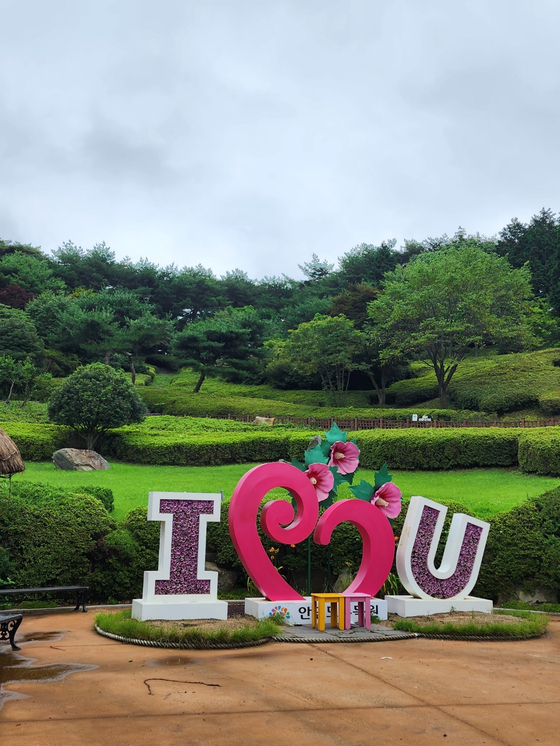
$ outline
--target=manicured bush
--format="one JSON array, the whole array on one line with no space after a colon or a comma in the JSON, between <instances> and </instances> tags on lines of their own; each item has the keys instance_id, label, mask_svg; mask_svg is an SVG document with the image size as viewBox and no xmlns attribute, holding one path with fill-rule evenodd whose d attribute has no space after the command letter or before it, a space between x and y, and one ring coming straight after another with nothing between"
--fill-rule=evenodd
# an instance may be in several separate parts
<instances>
[{"instance_id":1,"label":"manicured bush","mask_svg":"<svg viewBox=\"0 0 560 746\"><path fill-rule=\"evenodd\" d=\"M107 512L112 512L114 507L114 498L113 491L109 488L98 485L89 485L85 486L79 485L75 485L75 490L85 494L91 495L99 499L104 506Z\"/></svg>"},{"instance_id":2,"label":"manicured bush","mask_svg":"<svg viewBox=\"0 0 560 746\"><path fill-rule=\"evenodd\" d=\"M53 452L66 446L68 442L67 429L60 426L21 422L8 422L1 425L14 441L18 447L24 461L47 461L51 459Z\"/></svg>"},{"instance_id":3,"label":"manicured bush","mask_svg":"<svg viewBox=\"0 0 560 746\"><path fill-rule=\"evenodd\" d=\"M98 499L90 495L70 493L64 490L21 482L12 484L12 493L9 498L6 488L0 491L0 544L8 553L11 566L10 577L17 587L37 587L53 585L67 585L87 583L92 555L98 543L104 536L115 528L115 523Z\"/></svg>"},{"instance_id":4,"label":"manicured bush","mask_svg":"<svg viewBox=\"0 0 560 746\"><path fill-rule=\"evenodd\" d=\"M310 437L308 433L286 432L281 434L256 432L239 434L208 434L194 437L177 433L156 435L124 434L111 440L109 445L110 453L117 458L134 463L169 465L185 465L204 466L237 463L266 462L299 457L307 445Z\"/></svg>"},{"instance_id":5,"label":"manicured bush","mask_svg":"<svg viewBox=\"0 0 560 746\"><path fill-rule=\"evenodd\" d=\"M433 373L420 378L408 379L399 381L391 385L387 390L386 399L388 403L394 403L400 406L404 406L418 403L434 399L438 396L439 391L437 382Z\"/></svg>"},{"instance_id":6,"label":"manicured bush","mask_svg":"<svg viewBox=\"0 0 560 746\"><path fill-rule=\"evenodd\" d=\"M80 368L67 379L62 387L54 393L48 403L49 418L57 424L69 426L77 434L83 438L87 449L93 449L97 441L107 430L134 422L141 422L144 418L146 410L145 405L138 395L136 388L132 386L122 371L116 371L108 365L96 363Z\"/></svg>"},{"instance_id":7,"label":"manicured bush","mask_svg":"<svg viewBox=\"0 0 560 746\"><path fill-rule=\"evenodd\" d=\"M527 353L473 357L464 360L453 377L449 390L450 401L459 409L467 409L502 414L537 405L541 394L555 390L560 390L560 371L553 362L558 358L558 350L553 349ZM428 401L437 396L437 385L433 371L427 371L415 378L399 381L391 385L387 391L388 401L403 405Z\"/></svg>"},{"instance_id":8,"label":"manicured bush","mask_svg":"<svg viewBox=\"0 0 560 746\"><path fill-rule=\"evenodd\" d=\"M473 595L500 600L512 599L519 589L532 593L539 588L558 596L560 585L560 487L544 494L493 518L478 582L473 591Z\"/></svg>"},{"instance_id":9,"label":"manicured bush","mask_svg":"<svg viewBox=\"0 0 560 746\"><path fill-rule=\"evenodd\" d=\"M522 431L519 440L519 464L522 471L530 473L534 472L541 475L560 476L560 431L556 428L540 428Z\"/></svg>"},{"instance_id":10,"label":"manicured bush","mask_svg":"<svg viewBox=\"0 0 560 746\"><path fill-rule=\"evenodd\" d=\"M473 428L465 429L429 429L383 430L359 431L352 434L361 450L360 464L363 468L378 469L385 461L395 469L408 469L431 470L492 466L512 466L517 464L517 443L519 430L515 428L506 429Z\"/></svg>"},{"instance_id":11,"label":"manicured bush","mask_svg":"<svg viewBox=\"0 0 560 746\"><path fill-rule=\"evenodd\" d=\"M539 395L539 405L545 414L552 416L560 414L560 389L556 389L556 390L544 392Z\"/></svg>"}]
</instances>

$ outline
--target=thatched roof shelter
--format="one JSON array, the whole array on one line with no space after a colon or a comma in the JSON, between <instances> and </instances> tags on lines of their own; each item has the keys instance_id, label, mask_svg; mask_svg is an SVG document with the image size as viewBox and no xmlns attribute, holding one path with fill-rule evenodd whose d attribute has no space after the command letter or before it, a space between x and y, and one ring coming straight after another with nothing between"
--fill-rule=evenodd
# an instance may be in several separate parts
<instances>
[{"instance_id":1,"label":"thatched roof shelter","mask_svg":"<svg viewBox=\"0 0 560 746\"><path fill-rule=\"evenodd\" d=\"M18 448L14 442L5 431L0 428L0 476L7 476L11 477L14 473L22 472L26 469Z\"/></svg>"}]
</instances>

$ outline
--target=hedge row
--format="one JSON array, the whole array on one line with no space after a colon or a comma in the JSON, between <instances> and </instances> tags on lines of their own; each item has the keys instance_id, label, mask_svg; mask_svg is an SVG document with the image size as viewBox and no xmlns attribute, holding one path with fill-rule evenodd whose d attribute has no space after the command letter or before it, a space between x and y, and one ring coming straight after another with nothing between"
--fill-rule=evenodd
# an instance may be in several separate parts
<instances>
[{"instance_id":1,"label":"hedge row","mask_svg":"<svg viewBox=\"0 0 560 746\"><path fill-rule=\"evenodd\" d=\"M395 469L441 470L458 468L519 466L523 471L560 477L560 430L556 428L459 428L449 429L362 430L351 434L361 448L361 464L363 468L377 469L385 460ZM247 431L243 427L235 428L231 422L233 432L221 431L215 432L193 431L187 426L185 431L153 428L123 428L108 435L101 451L106 456L133 463L169 465L212 465L262 462L298 458L309 442L311 432L287 428ZM5 423L5 429L19 447L25 461L50 461L53 451L65 446L81 447L64 428L48 425L11 422Z\"/></svg>"},{"instance_id":2,"label":"hedge row","mask_svg":"<svg viewBox=\"0 0 560 746\"><path fill-rule=\"evenodd\" d=\"M403 421L411 418L414 413L418 414L418 408L405 408L395 409L346 405L345 407L323 406L314 402L294 402L276 399L260 398L238 395L218 395L201 392L196 394L182 386L172 385L166 388L160 388L152 386L139 388L138 392L144 400L150 411L166 415L183 416L213 417L232 415L241 416L248 415L252 417L257 416L290 417L300 418L313 417L321 418L328 417L341 418L356 417L362 419L377 419L381 418ZM445 409L433 407L422 409L422 413L434 419L443 420L468 419L481 419L481 413L463 410ZM324 396L323 392L297 392L303 394L320 394Z\"/></svg>"},{"instance_id":3,"label":"hedge row","mask_svg":"<svg viewBox=\"0 0 560 746\"><path fill-rule=\"evenodd\" d=\"M69 445L69 437L66 429L55 425L19 422L2 423L3 428L14 441L18 447L24 461L50 461L54 451Z\"/></svg>"},{"instance_id":4,"label":"hedge row","mask_svg":"<svg viewBox=\"0 0 560 746\"><path fill-rule=\"evenodd\" d=\"M515 428L507 429L467 428L469 429L383 430L360 431L353 434L361 450L360 465L364 468L378 468L386 461L394 469L440 470L458 468L494 466L517 466L518 435L519 429Z\"/></svg>"},{"instance_id":5,"label":"hedge row","mask_svg":"<svg viewBox=\"0 0 560 746\"><path fill-rule=\"evenodd\" d=\"M560 430L556 428L546 428L533 431L522 432L519 439L519 464L523 472L533 472L541 475L560 476Z\"/></svg>"},{"instance_id":6,"label":"hedge row","mask_svg":"<svg viewBox=\"0 0 560 746\"><path fill-rule=\"evenodd\" d=\"M468 358L461 363L450 384L449 397L453 405L460 409L477 410L500 415L539 405L541 398L545 404L545 413L556 414L560 409L547 408L548 395L557 397L560 390L560 368L557 364L559 353L557 349L533 352ZM387 401L405 405L428 401L438 396L438 389L433 371L427 371L416 378L399 381L388 387Z\"/></svg>"},{"instance_id":7,"label":"hedge row","mask_svg":"<svg viewBox=\"0 0 560 746\"><path fill-rule=\"evenodd\" d=\"M104 508L101 499L90 494L75 493L70 490L39 484L20 482L12 485L11 496L8 496L7 485L0 485L0 585L20 587L42 587L77 584L87 584L90 588L90 601L117 601L128 600L141 595L144 570L158 569L159 524L146 521L146 509L134 510L118 525ZM4 601L0 589L0 603Z\"/></svg>"},{"instance_id":8,"label":"hedge row","mask_svg":"<svg viewBox=\"0 0 560 746\"><path fill-rule=\"evenodd\" d=\"M135 508L118 526L108 514L99 500L91 496L45 485L20 482L12 485L12 496L8 496L7 485L0 485L0 585L9 582L21 587L78 584L90 585L92 601L128 601L141 595L144 570L158 569L159 523L146 521L146 508ZM560 583L560 487L493 518L479 578L473 594L498 601L510 599L520 590L532 593L541 588L550 594L558 594ZM362 544L358 531L347 523L336 527L329 549L311 543L314 589L321 588L328 578L332 583L339 572L345 569L356 572L361 558ZM208 524L208 548L217 554L218 565L241 570L239 585L243 585L243 572L229 536L227 520L228 503L223 503L221 522ZM293 547L276 543L275 563L295 586L305 591L307 560L307 541ZM452 514L458 512L469 514L469 510L456 503L448 503L449 511L436 560L441 556ZM401 515L392 523L395 534L400 535L408 506L405 499ZM265 548L272 549L272 542L260 532Z\"/></svg>"},{"instance_id":9,"label":"hedge row","mask_svg":"<svg viewBox=\"0 0 560 746\"><path fill-rule=\"evenodd\" d=\"M178 433L149 435L134 433L114 435L108 444L108 452L116 458L134 463L166 465L183 465L206 466L241 463L276 461L282 459L300 458L310 439L309 433L295 431L281 434L268 433L211 434L191 436Z\"/></svg>"}]
</instances>

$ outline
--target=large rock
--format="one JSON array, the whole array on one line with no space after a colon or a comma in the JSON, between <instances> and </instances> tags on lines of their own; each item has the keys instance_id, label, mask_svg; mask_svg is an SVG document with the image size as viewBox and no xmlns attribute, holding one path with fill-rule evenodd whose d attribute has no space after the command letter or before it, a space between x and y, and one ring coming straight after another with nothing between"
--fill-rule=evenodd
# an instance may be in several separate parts
<instances>
[{"instance_id":1,"label":"large rock","mask_svg":"<svg viewBox=\"0 0 560 746\"><path fill-rule=\"evenodd\" d=\"M54 452L52 458L53 462L56 468L64 470L71 470L86 471L110 469L110 464L96 452L91 450L83 450L71 448L65 448Z\"/></svg>"},{"instance_id":2,"label":"large rock","mask_svg":"<svg viewBox=\"0 0 560 746\"><path fill-rule=\"evenodd\" d=\"M218 573L218 592L227 592L236 587L236 582L238 574L235 570L228 570L220 567L214 563L206 560L205 565L205 570L213 571Z\"/></svg>"}]
</instances>

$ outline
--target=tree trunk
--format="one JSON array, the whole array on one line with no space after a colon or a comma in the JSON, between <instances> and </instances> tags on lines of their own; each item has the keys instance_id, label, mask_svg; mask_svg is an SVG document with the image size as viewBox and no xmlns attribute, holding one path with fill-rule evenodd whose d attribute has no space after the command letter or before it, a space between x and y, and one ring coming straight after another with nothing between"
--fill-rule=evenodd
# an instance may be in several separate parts
<instances>
[{"instance_id":1,"label":"tree trunk","mask_svg":"<svg viewBox=\"0 0 560 746\"><path fill-rule=\"evenodd\" d=\"M131 376L131 381L134 386L136 379L136 372L134 364L133 356L131 354L129 360L130 364Z\"/></svg>"},{"instance_id":2,"label":"tree trunk","mask_svg":"<svg viewBox=\"0 0 560 746\"><path fill-rule=\"evenodd\" d=\"M105 365L109 365L110 359L112 352L109 350L108 349L105 353L104 358L104 363Z\"/></svg>"},{"instance_id":3,"label":"tree trunk","mask_svg":"<svg viewBox=\"0 0 560 746\"><path fill-rule=\"evenodd\" d=\"M5 403L6 403L7 406L9 406L11 398L15 384L15 380L12 380L8 396Z\"/></svg>"},{"instance_id":4,"label":"tree trunk","mask_svg":"<svg viewBox=\"0 0 560 746\"><path fill-rule=\"evenodd\" d=\"M193 390L193 393L198 393L205 379L206 375L205 371L201 371L200 374L199 378Z\"/></svg>"},{"instance_id":5,"label":"tree trunk","mask_svg":"<svg viewBox=\"0 0 560 746\"><path fill-rule=\"evenodd\" d=\"M376 391L377 396L379 405L385 405L386 401L386 377L382 373L381 380L381 385L378 384L374 376L370 373L367 373Z\"/></svg>"}]
</instances>

